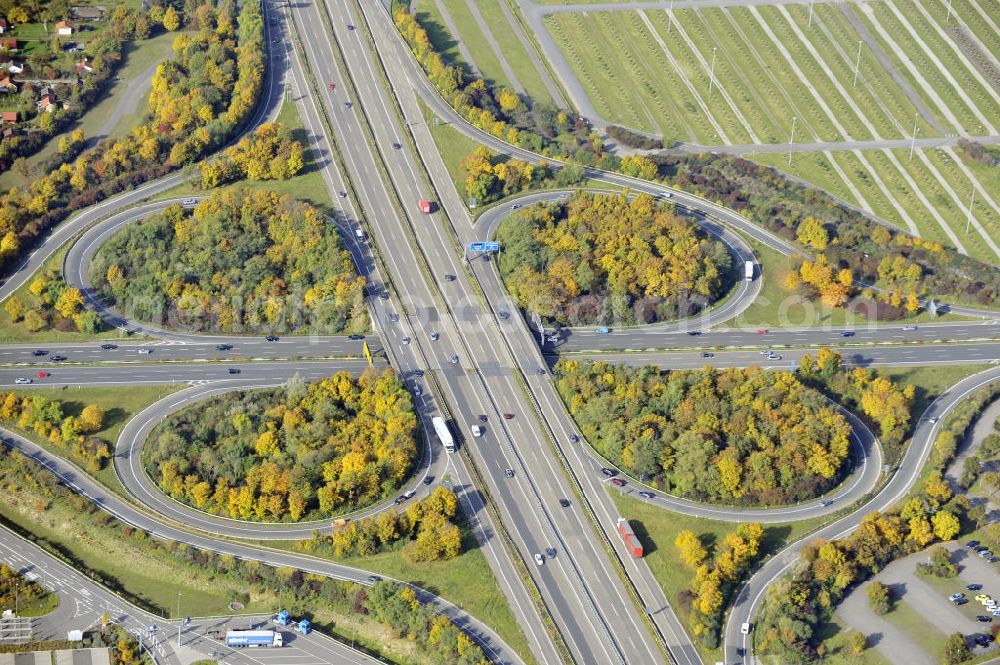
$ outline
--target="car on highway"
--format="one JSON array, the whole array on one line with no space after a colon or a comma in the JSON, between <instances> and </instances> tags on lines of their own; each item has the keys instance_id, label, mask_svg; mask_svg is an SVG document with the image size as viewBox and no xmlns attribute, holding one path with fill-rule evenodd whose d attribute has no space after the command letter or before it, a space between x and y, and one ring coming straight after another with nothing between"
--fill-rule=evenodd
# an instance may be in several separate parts
<instances>
[{"instance_id":1,"label":"car on highway","mask_svg":"<svg viewBox=\"0 0 1000 665\"><path fill-rule=\"evenodd\" d=\"M269 335L265 337L265 340L269 342L275 342L279 340L279 337L274 335Z\"/></svg>"},{"instance_id":2,"label":"car on highway","mask_svg":"<svg viewBox=\"0 0 1000 665\"><path fill-rule=\"evenodd\" d=\"M340 198L345 198L347 197L347 193L344 191L340 191L339 194Z\"/></svg>"},{"instance_id":3,"label":"car on highway","mask_svg":"<svg viewBox=\"0 0 1000 665\"><path fill-rule=\"evenodd\" d=\"M772 353L767 356L767 359L775 361L778 361L782 360L782 356L780 354Z\"/></svg>"},{"instance_id":4,"label":"car on highway","mask_svg":"<svg viewBox=\"0 0 1000 665\"><path fill-rule=\"evenodd\" d=\"M445 281L451 282L456 280L456 276L453 274L445 274L444 277Z\"/></svg>"},{"instance_id":5,"label":"car on highway","mask_svg":"<svg viewBox=\"0 0 1000 665\"><path fill-rule=\"evenodd\" d=\"M618 487L624 487L627 483L623 480L619 478L613 478L610 480L611 484L612 484Z\"/></svg>"},{"instance_id":6,"label":"car on highway","mask_svg":"<svg viewBox=\"0 0 1000 665\"><path fill-rule=\"evenodd\" d=\"M505 469L505 476L508 478L513 478L515 474L514 470L513 469L509 467Z\"/></svg>"},{"instance_id":7,"label":"car on highway","mask_svg":"<svg viewBox=\"0 0 1000 665\"><path fill-rule=\"evenodd\" d=\"M439 333L435 332L431 332L430 335L430 339L433 341L437 341L439 338Z\"/></svg>"},{"instance_id":8,"label":"car on highway","mask_svg":"<svg viewBox=\"0 0 1000 665\"><path fill-rule=\"evenodd\" d=\"M546 374L546 370L542 367L537 367L535 371L536 375L544 375Z\"/></svg>"},{"instance_id":9,"label":"car on highway","mask_svg":"<svg viewBox=\"0 0 1000 665\"><path fill-rule=\"evenodd\" d=\"M756 330L756 334L760 335L769 333L769 329L765 328L760 328Z\"/></svg>"},{"instance_id":10,"label":"car on highway","mask_svg":"<svg viewBox=\"0 0 1000 665\"><path fill-rule=\"evenodd\" d=\"M345 108L351 108L352 104L350 101L345 101L344 104Z\"/></svg>"},{"instance_id":11,"label":"car on highway","mask_svg":"<svg viewBox=\"0 0 1000 665\"><path fill-rule=\"evenodd\" d=\"M450 362L453 364L458 364L459 360L459 356L457 355L452 355L450 358Z\"/></svg>"},{"instance_id":12,"label":"car on highway","mask_svg":"<svg viewBox=\"0 0 1000 665\"><path fill-rule=\"evenodd\" d=\"M136 351L141 355L148 355L152 353L152 350L148 348L140 348Z\"/></svg>"},{"instance_id":13,"label":"car on highway","mask_svg":"<svg viewBox=\"0 0 1000 665\"><path fill-rule=\"evenodd\" d=\"M239 368L232 367L228 368L228 373L232 375L240 374L241 373L241 369Z\"/></svg>"},{"instance_id":14,"label":"car on highway","mask_svg":"<svg viewBox=\"0 0 1000 665\"><path fill-rule=\"evenodd\" d=\"M409 345L412 341L410 337L405 335L402 339L402 343L405 345Z\"/></svg>"},{"instance_id":15,"label":"car on highway","mask_svg":"<svg viewBox=\"0 0 1000 665\"><path fill-rule=\"evenodd\" d=\"M39 378L46 378L52 375L48 372L44 371L40 371L35 374Z\"/></svg>"},{"instance_id":16,"label":"car on highway","mask_svg":"<svg viewBox=\"0 0 1000 665\"><path fill-rule=\"evenodd\" d=\"M580 439L578 435L574 433L570 433L568 439L573 443L578 443Z\"/></svg>"},{"instance_id":17,"label":"car on highway","mask_svg":"<svg viewBox=\"0 0 1000 665\"><path fill-rule=\"evenodd\" d=\"M539 553L535 553L534 555L534 559L535 561L538 566L542 566L544 563L544 557Z\"/></svg>"},{"instance_id":18,"label":"car on highway","mask_svg":"<svg viewBox=\"0 0 1000 665\"><path fill-rule=\"evenodd\" d=\"M401 144L397 143L393 143L392 145L393 149L399 150L400 148L401 150Z\"/></svg>"},{"instance_id":19,"label":"car on highway","mask_svg":"<svg viewBox=\"0 0 1000 665\"><path fill-rule=\"evenodd\" d=\"M101 345L102 350L112 350L117 349L117 345L110 343L106 343Z\"/></svg>"},{"instance_id":20,"label":"car on highway","mask_svg":"<svg viewBox=\"0 0 1000 665\"><path fill-rule=\"evenodd\" d=\"M698 336L702 335L702 331L689 331L686 333L690 336Z\"/></svg>"},{"instance_id":21,"label":"car on highway","mask_svg":"<svg viewBox=\"0 0 1000 665\"><path fill-rule=\"evenodd\" d=\"M417 396L423 395L422 394L422 389L421 385L417 384L415 384L413 388L413 394Z\"/></svg>"},{"instance_id":22,"label":"car on highway","mask_svg":"<svg viewBox=\"0 0 1000 665\"><path fill-rule=\"evenodd\" d=\"M556 556L556 551L554 548L548 547L550 548L546 548L545 552L546 556L550 559L554 559Z\"/></svg>"},{"instance_id":23,"label":"car on highway","mask_svg":"<svg viewBox=\"0 0 1000 665\"><path fill-rule=\"evenodd\" d=\"M984 585L976 583L974 583L966 586L966 590L974 591L978 591L982 589Z\"/></svg>"},{"instance_id":24,"label":"car on highway","mask_svg":"<svg viewBox=\"0 0 1000 665\"><path fill-rule=\"evenodd\" d=\"M394 312L390 312L388 315L389 320L392 322L398 322L399 318L398 314Z\"/></svg>"},{"instance_id":25,"label":"car on highway","mask_svg":"<svg viewBox=\"0 0 1000 665\"><path fill-rule=\"evenodd\" d=\"M382 579L380 576L376 575L370 575L366 578L368 582L373 583L381 581Z\"/></svg>"},{"instance_id":26,"label":"car on highway","mask_svg":"<svg viewBox=\"0 0 1000 665\"><path fill-rule=\"evenodd\" d=\"M609 334L611 332L610 328L604 327L600 327L595 330L596 334L601 335Z\"/></svg>"},{"instance_id":27,"label":"car on highway","mask_svg":"<svg viewBox=\"0 0 1000 665\"><path fill-rule=\"evenodd\" d=\"M418 368L418 369L413 370L412 375L419 378L424 376L424 372L423 370Z\"/></svg>"},{"instance_id":28,"label":"car on highway","mask_svg":"<svg viewBox=\"0 0 1000 665\"><path fill-rule=\"evenodd\" d=\"M918 326L914 325L907 325L902 328L903 331L914 331L918 329Z\"/></svg>"},{"instance_id":29,"label":"car on highway","mask_svg":"<svg viewBox=\"0 0 1000 665\"><path fill-rule=\"evenodd\" d=\"M44 356L48 354L48 350L37 349L33 351L32 350L32 355L36 357Z\"/></svg>"},{"instance_id":30,"label":"car on highway","mask_svg":"<svg viewBox=\"0 0 1000 665\"><path fill-rule=\"evenodd\" d=\"M935 416L929 418L928 421L930 424L934 424L937 423L938 419L939 418Z\"/></svg>"},{"instance_id":31,"label":"car on highway","mask_svg":"<svg viewBox=\"0 0 1000 665\"><path fill-rule=\"evenodd\" d=\"M514 418L514 414L510 413L504 413L502 417L506 420L510 420Z\"/></svg>"},{"instance_id":32,"label":"car on highway","mask_svg":"<svg viewBox=\"0 0 1000 665\"><path fill-rule=\"evenodd\" d=\"M518 204L511 204L510 206L510 210L515 210L520 208L520 205Z\"/></svg>"},{"instance_id":33,"label":"car on highway","mask_svg":"<svg viewBox=\"0 0 1000 665\"><path fill-rule=\"evenodd\" d=\"M759 351L759 355L765 356L769 355L774 352L769 349L763 349Z\"/></svg>"},{"instance_id":34,"label":"car on highway","mask_svg":"<svg viewBox=\"0 0 1000 665\"><path fill-rule=\"evenodd\" d=\"M655 494L646 491L642 491L638 493L639 496L646 499L651 499L655 498Z\"/></svg>"},{"instance_id":35,"label":"car on highway","mask_svg":"<svg viewBox=\"0 0 1000 665\"><path fill-rule=\"evenodd\" d=\"M428 476L424 478L423 483L425 485L430 485L434 482L434 477L432 476Z\"/></svg>"},{"instance_id":36,"label":"car on highway","mask_svg":"<svg viewBox=\"0 0 1000 665\"><path fill-rule=\"evenodd\" d=\"M355 29L353 25L351 24L347 24L346 26L347 30L352 31Z\"/></svg>"},{"instance_id":37,"label":"car on highway","mask_svg":"<svg viewBox=\"0 0 1000 665\"><path fill-rule=\"evenodd\" d=\"M842 331L841 334L842 337L851 337L855 336L856 333L853 331Z\"/></svg>"},{"instance_id":38,"label":"car on highway","mask_svg":"<svg viewBox=\"0 0 1000 665\"><path fill-rule=\"evenodd\" d=\"M707 352L707 351L701 353L701 357L706 358L710 358L714 357L715 354L712 352Z\"/></svg>"},{"instance_id":39,"label":"car on highway","mask_svg":"<svg viewBox=\"0 0 1000 665\"><path fill-rule=\"evenodd\" d=\"M479 421L484 423L488 422L488 416L485 414L480 414L478 418L479 418Z\"/></svg>"},{"instance_id":40,"label":"car on highway","mask_svg":"<svg viewBox=\"0 0 1000 665\"><path fill-rule=\"evenodd\" d=\"M353 335L349 335L349 339L357 341L364 340L366 336L359 334L351 334Z\"/></svg>"},{"instance_id":41,"label":"car on highway","mask_svg":"<svg viewBox=\"0 0 1000 665\"><path fill-rule=\"evenodd\" d=\"M741 625L740 633L744 635L748 635L752 628L752 624L749 622L744 622Z\"/></svg>"},{"instance_id":42,"label":"car on highway","mask_svg":"<svg viewBox=\"0 0 1000 665\"><path fill-rule=\"evenodd\" d=\"M66 356L58 355L59 354L52 356L50 359L55 362L60 362L66 360Z\"/></svg>"},{"instance_id":43,"label":"car on highway","mask_svg":"<svg viewBox=\"0 0 1000 665\"><path fill-rule=\"evenodd\" d=\"M224 343L222 344L217 344L215 348L220 351L227 351L232 349L234 347L230 344L226 344Z\"/></svg>"},{"instance_id":44,"label":"car on highway","mask_svg":"<svg viewBox=\"0 0 1000 665\"><path fill-rule=\"evenodd\" d=\"M564 508L568 507L571 505L569 500L564 498L563 498L559 500L559 502L560 506Z\"/></svg>"},{"instance_id":45,"label":"car on highway","mask_svg":"<svg viewBox=\"0 0 1000 665\"><path fill-rule=\"evenodd\" d=\"M609 468L604 467L606 468L601 468L601 473L606 476L609 477L613 477L617 475L617 471Z\"/></svg>"},{"instance_id":46,"label":"car on highway","mask_svg":"<svg viewBox=\"0 0 1000 665\"><path fill-rule=\"evenodd\" d=\"M328 82L327 85L327 89L331 91L335 90L336 85L332 82Z\"/></svg>"},{"instance_id":47,"label":"car on highway","mask_svg":"<svg viewBox=\"0 0 1000 665\"><path fill-rule=\"evenodd\" d=\"M193 208L197 206L198 200L194 198L186 198L182 200L182 207L187 208Z\"/></svg>"},{"instance_id":48,"label":"car on highway","mask_svg":"<svg viewBox=\"0 0 1000 665\"><path fill-rule=\"evenodd\" d=\"M32 383L32 379L25 377L17 377L15 380L15 384L30 384Z\"/></svg>"},{"instance_id":49,"label":"car on highway","mask_svg":"<svg viewBox=\"0 0 1000 665\"><path fill-rule=\"evenodd\" d=\"M510 312L503 310L502 310L498 312L498 314L501 319L506 320L510 318Z\"/></svg>"}]
</instances>

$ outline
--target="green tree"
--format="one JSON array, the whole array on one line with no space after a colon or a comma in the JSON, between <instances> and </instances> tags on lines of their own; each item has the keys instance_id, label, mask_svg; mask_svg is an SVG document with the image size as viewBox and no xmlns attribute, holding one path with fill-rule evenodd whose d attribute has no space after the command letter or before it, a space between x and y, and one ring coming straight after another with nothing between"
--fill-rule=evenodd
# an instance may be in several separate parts
<instances>
[{"instance_id":1,"label":"green tree","mask_svg":"<svg viewBox=\"0 0 1000 665\"><path fill-rule=\"evenodd\" d=\"M868 647L868 637L861 631L854 630L848 633L847 638L847 642L851 653L855 655L861 655Z\"/></svg>"},{"instance_id":2,"label":"green tree","mask_svg":"<svg viewBox=\"0 0 1000 665\"><path fill-rule=\"evenodd\" d=\"M170 5L163 14L162 23L165 30L172 32L177 30L180 26L180 18L176 10Z\"/></svg>"},{"instance_id":3,"label":"green tree","mask_svg":"<svg viewBox=\"0 0 1000 665\"><path fill-rule=\"evenodd\" d=\"M890 589L882 583L876 580L871 582L867 586L866 593L872 611L879 615L885 614L891 609L892 603L892 594Z\"/></svg>"},{"instance_id":4,"label":"green tree","mask_svg":"<svg viewBox=\"0 0 1000 665\"><path fill-rule=\"evenodd\" d=\"M967 646L965 636L959 632L951 634L947 639L943 659L944 665L957 665L971 659L972 655Z\"/></svg>"}]
</instances>

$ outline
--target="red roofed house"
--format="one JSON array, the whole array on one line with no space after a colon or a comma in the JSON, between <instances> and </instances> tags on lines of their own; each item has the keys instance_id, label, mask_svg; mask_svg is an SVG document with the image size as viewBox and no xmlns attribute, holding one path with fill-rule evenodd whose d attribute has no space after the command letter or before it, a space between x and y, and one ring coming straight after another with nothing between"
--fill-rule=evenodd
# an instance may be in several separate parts
<instances>
[{"instance_id":1,"label":"red roofed house","mask_svg":"<svg viewBox=\"0 0 1000 665\"><path fill-rule=\"evenodd\" d=\"M11 52L18 50L17 41L16 37L4 37L0 39L0 50Z\"/></svg>"},{"instance_id":2,"label":"red roofed house","mask_svg":"<svg viewBox=\"0 0 1000 665\"><path fill-rule=\"evenodd\" d=\"M55 27L58 35L63 36L67 36L72 35L75 30L75 26L67 21L64 20L57 23Z\"/></svg>"},{"instance_id":3,"label":"red roofed house","mask_svg":"<svg viewBox=\"0 0 1000 665\"><path fill-rule=\"evenodd\" d=\"M10 123L18 123L18 112L14 111L2 111L2 117L0 117L0 122L5 124Z\"/></svg>"},{"instance_id":4,"label":"red roofed house","mask_svg":"<svg viewBox=\"0 0 1000 665\"><path fill-rule=\"evenodd\" d=\"M0 92L7 93L17 93L17 84L13 81L6 75L2 75L0 78Z\"/></svg>"},{"instance_id":5,"label":"red roofed house","mask_svg":"<svg viewBox=\"0 0 1000 665\"><path fill-rule=\"evenodd\" d=\"M46 94L41 98L37 104L38 110L51 113L56 109L55 96L51 94Z\"/></svg>"},{"instance_id":6,"label":"red roofed house","mask_svg":"<svg viewBox=\"0 0 1000 665\"><path fill-rule=\"evenodd\" d=\"M80 62L75 64L75 70L78 76L81 76L85 73L91 73L93 70L89 64L86 58Z\"/></svg>"}]
</instances>

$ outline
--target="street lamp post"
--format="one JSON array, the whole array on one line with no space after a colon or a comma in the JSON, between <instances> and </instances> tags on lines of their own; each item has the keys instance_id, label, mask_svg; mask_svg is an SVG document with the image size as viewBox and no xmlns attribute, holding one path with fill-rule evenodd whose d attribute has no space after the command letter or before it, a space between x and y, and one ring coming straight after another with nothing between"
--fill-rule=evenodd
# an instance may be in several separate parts
<instances>
[{"instance_id":1,"label":"street lamp post","mask_svg":"<svg viewBox=\"0 0 1000 665\"><path fill-rule=\"evenodd\" d=\"M177 647L180 648L181 644L181 635L182 627L183 623L181 619L180 606L182 593L178 590L177 599L177 618L178 622L177 643Z\"/></svg>"},{"instance_id":2,"label":"street lamp post","mask_svg":"<svg viewBox=\"0 0 1000 665\"><path fill-rule=\"evenodd\" d=\"M792 145L794 140L794 135L797 118L796 116L793 116L792 121L792 126L789 141L787 162L789 166L791 162L792 149Z\"/></svg>"},{"instance_id":3,"label":"street lamp post","mask_svg":"<svg viewBox=\"0 0 1000 665\"><path fill-rule=\"evenodd\" d=\"M674 0L671 0L670 7L668 13L668 34L670 34L672 26L673 13L674 5Z\"/></svg>"},{"instance_id":4,"label":"street lamp post","mask_svg":"<svg viewBox=\"0 0 1000 665\"><path fill-rule=\"evenodd\" d=\"M969 227L971 222L972 212L975 196L976 191L976 187L974 184L968 208L967 215L966 235L970 234L969 233Z\"/></svg>"},{"instance_id":5,"label":"street lamp post","mask_svg":"<svg viewBox=\"0 0 1000 665\"><path fill-rule=\"evenodd\" d=\"M913 153L915 145L915 141L917 130L917 121L918 115L915 111L914 120L914 126L913 131L911 135L911 143L909 153L909 160L913 161L912 160Z\"/></svg>"},{"instance_id":6,"label":"street lamp post","mask_svg":"<svg viewBox=\"0 0 1000 665\"><path fill-rule=\"evenodd\" d=\"M858 50L857 52L855 70L854 74L852 87L856 87L857 80L859 71L860 59L863 40L859 40Z\"/></svg>"},{"instance_id":7,"label":"street lamp post","mask_svg":"<svg viewBox=\"0 0 1000 665\"><path fill-rule=\"evenodd\" d=\"M712 59L710 71L710 80L709 95L711 95L713 90L714 84L714 70L716 59L717 47L712 47Z\"/></svg>"},{"instance_id":8,"label":"street lamp post","mask_svg":"<svg viewBox=\"0 0 1000 665\"><path fill-rule=\"evenodd\" d=\"M809 8L808 19L807 27L811 28L811 24L813 13L813 0L810 0L809 4Z\"/></svg>"}]
</instances>

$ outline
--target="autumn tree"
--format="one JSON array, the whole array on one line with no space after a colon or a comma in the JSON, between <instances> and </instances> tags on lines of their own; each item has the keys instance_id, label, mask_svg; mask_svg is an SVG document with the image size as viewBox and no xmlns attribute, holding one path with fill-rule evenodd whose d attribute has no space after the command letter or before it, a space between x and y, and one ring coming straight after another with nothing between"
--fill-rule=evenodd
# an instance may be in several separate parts
<instances>
[{"instance_id":1,"label":"autumn tree","mask_svg":"<svg viewBox=\"0 0 1000 665\"><path fill-rule=\"evenodd\" d=\"M696 534L689 530L682 530L678 534L675 540L675 544L678 549L679 554L683 562L691 568L696 568L707 558L708 553L702 544L700 539Z\"/></svg>"},{"instance_id":2,"label":"autumn tree","mask_svg":"<svg viewBox=\"0 0 1000 665\"><path fill-rule=\"evenodd\" d=\"M163 13L162 22L164 29L170 32L173 32L179 29L180 25L180 18L177 12L171 4Z\"/></svg>"},{"instance_id":3,"label":"autumn tree","mask_svg":"<svg viewBox=\"0 0 1000 665\"><path fill-rule=\"evenodd\" d=\"M822 251L826 249L829 243L829 234L822 222L812 217L807 217L797 226L796 233L799 242L816 250Z\"/></svg>"},{"instance_id":4,"label":"autumn tree","mask_svg":"<svg viewBox=\"0 0 1000 665\"><path fill-rule=\"evenodd\" d=\"M880 615L887 613L891 609L892 603L892 594L889 588L882 583L876 580L869 583L866 589L866 594L872 611Z\"/></svg>"},{"instance_id":5,"label":"autumn tree","mask_svg":"<svg viewBox=\"0 0 1000 665\"><path fill-rule=\"evenodd\" d=\"M965 636L960 632L956 632L949 635L946 641L943 658L944 665L958 665L972 658L972 654L968 649Z\"/></svg>"}]
</instances>

